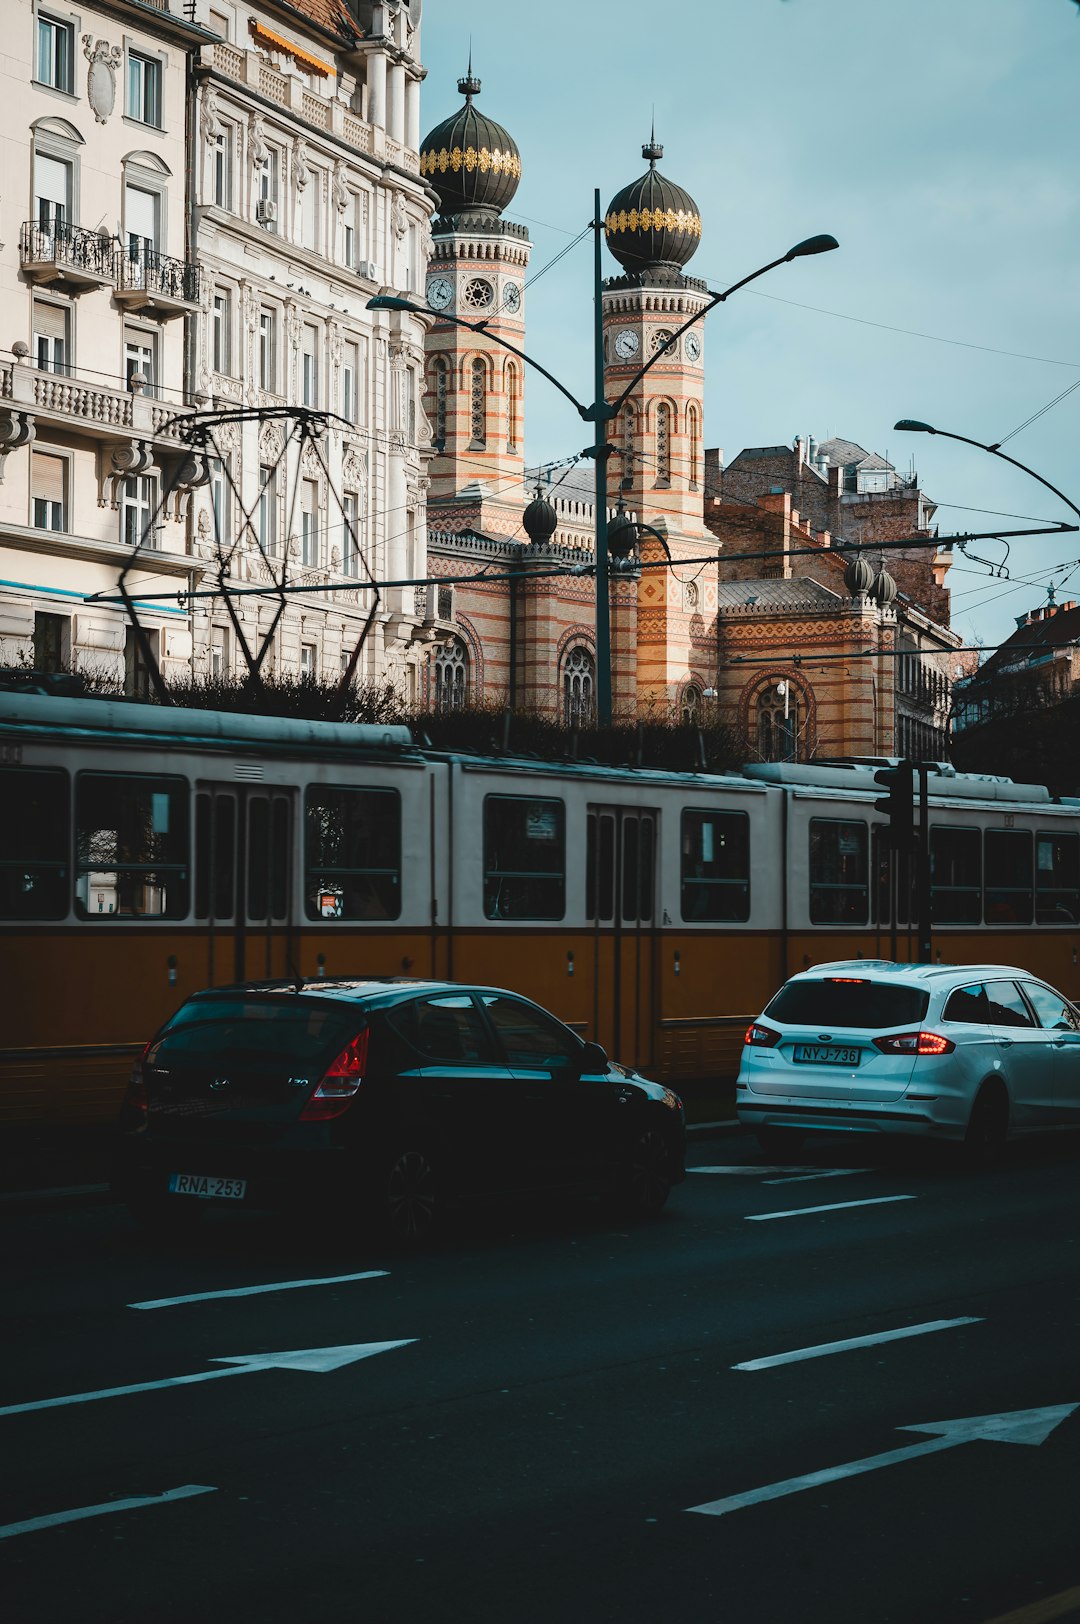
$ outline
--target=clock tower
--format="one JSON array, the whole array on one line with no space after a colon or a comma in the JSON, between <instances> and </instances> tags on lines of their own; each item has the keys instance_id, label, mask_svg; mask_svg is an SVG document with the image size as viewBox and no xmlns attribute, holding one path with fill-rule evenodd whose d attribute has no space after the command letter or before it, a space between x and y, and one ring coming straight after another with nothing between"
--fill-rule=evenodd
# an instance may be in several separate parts
<instances>
[{"instance_id":1,"label":"clock tower","mask_svg":"<svg viewBox=\"0 0 1080 1624\"><path fill-rule=\"evenodd\" d=\"M457 83L465 105L430 133L421 148L421 173L438 194L439 204L427 274L426 302L437 315L426 342L427 363L425 409L432 426L436 454L430 465L429 518L433 528L454 529L464 522L485 530L520 535L524 474L524 363L503 347L504 342L524 348L524 282L531 246L525 227L502 219L502 212L515 194L522 173L519 151L509 132L474 107L482 86L469 67L468 75ZM484 326L477 333L438 317L443 314ZM479 523L476 514L477 500L483 503Z\"/></svg>"},{"instance_id":2,"label":"clock tower","mask_svg":"<svg viewBox=\"0 0 1080 1624\"><path fill-rule=\"evenodd\" d=\"M703 523L703 331L700 323L670 345L673 334L710 301L705 283L682 272L701 240L701 219L696 203L685 190L664 177L656 166L664 150L653 138L641 149L649 170L614 196L605 215L605 240L624 273L604 283L605 397L613 404L630 385L632 391L608 433L614 452L609 464L609 492L620 493L628 511L666 535L674 558L715 555L716 541ZM637 695L679 702L689 680L700 690L715 685L715 651L706 630L716 619L716 565L693 568L644 571L638 588ZM662 547L646 538L641 549L644 558L662 558ZM638 383L633 382L639 370L658 354L660 358Z\"/></svg>"}]
</instances>

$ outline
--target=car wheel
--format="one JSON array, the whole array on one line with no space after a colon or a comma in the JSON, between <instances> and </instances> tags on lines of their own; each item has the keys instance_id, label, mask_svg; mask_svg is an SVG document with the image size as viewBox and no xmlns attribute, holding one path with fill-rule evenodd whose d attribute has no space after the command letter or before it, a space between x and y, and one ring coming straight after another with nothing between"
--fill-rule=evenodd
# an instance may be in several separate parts
<instances>
[{"instance_id":1,"label":"car wheel","mask_svg":"<svg viewBox=\"0 0 1080 1624\"><path fill-rule=\"evenodd\" d=\"M618 1190L618 1203L622 1211L634 1216L649 1217L658 1215L666 1203L672 1188L670 1150L660 1130L646 1127L639 1132L630 1145L620 1178Z\"/></svg>"},{"instance_id":2,"label":"car wheel","mask_svg":"<svg viewBox=\"0 0 1080 1624\"><path fill-rule=\"evenodd\" d=\"M1003 1086L992 1080L982 1086L972 1107L965 1135L964 1146L968 1161L975 1166L988 1166L999 1158L1007 1139L1009 1119L1008 1097Z\"/></svg>"},{"instance_id":3,"label":"car wheel","mask_svg":"<svg viewBox=\"0 0 1080 1624\"><path fill-rule=\"evenodd\" d=\"M441 1210L436 1172L426 1151L418 1147L402 1149L391 1161L384 1181L382 1218L388 1237L404 1245L420 1245L434 1233Z\"/></svg>"},{"instance_id":4,"label":"car wheel","mask_svg":"<svg viewBox=\"0 0 1080 1624\"><path fill-rule=\"evenodd\" d=\"M781 1160L798 1152L802 1146L805 1138L803 1131L796 1128L776 1125L763 1124L757 1127L756 1134L759 1146L763 1154L775 1160Z\"/></svg>"}]
</instances>

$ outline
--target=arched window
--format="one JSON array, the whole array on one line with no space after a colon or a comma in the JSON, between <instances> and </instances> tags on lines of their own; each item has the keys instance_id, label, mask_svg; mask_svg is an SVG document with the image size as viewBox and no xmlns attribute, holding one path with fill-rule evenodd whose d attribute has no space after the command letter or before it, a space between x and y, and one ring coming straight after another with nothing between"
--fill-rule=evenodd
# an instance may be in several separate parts
<instances>
[{"instance_id":1,"label":"arched window","mask_svg":"<svg viewBox=\"0 0 1080 1624\"><path fill-rule=\"evenodd\" d=\"M622 445L623 457L623 465L622 474L624 479L632 478L634 471L635 435L636 424L635 417L635 407L629 403L623 407L622 420L623 441Z\"/></svg>"},{"instance_id":2,"label":"arched window","mask_svg":"<svg viewBox=\"0 0 1080 1624\"><path fill-rule=\"evenodd\" d=\"M758 700L758 747L760 758L765 761L794 761L798 759L799 708L797 693L788 685L778 684L777 688L783 687L783 693L774 688L769 690Z\"/></svg>"},{"instance_id":3,"label":"arched window","mask_svg":"<svg viewBox=\"0 0 1080 1624\"><path fill-rule=\"evenodd\" d=\"M448 711L462 709L467 702L468 690L468 652L461 638L454 638L450 645L440 648L434 662L435 687L434 702L436 711Z\"/></svg>"},{"instance_id":4,"label":"arched window","mask_svg":"<svg viewBox=\"0 0 1080 1624\"><path fill-rule=\"evenodd\" d=\"M473 360L471 368L471 398L470 413L472 449L484 449L486 445L487 393L487 369L484 360L478 357Z\"/></svg>"},{"instance_id":5,"label":"arched window","mask_svg":"<svg viewBox=\"0 0 1080 1624\"><path fill-rule=\"evenodd\" d=\"M506 443L508 451L515 451L518 443L519 388L518 370L514 362L509 362L506 367L507 423Z\"/></svg>"},{"instance_id":6,"label":"arched window","mask_svg":"<svg viewBox=\"0 0 1080 1624\"><path fill-rule=\"evenodd\" d=\"M655 460L656 482L658 486L670 486L671 426L671 407L665 402L659 402L656 407L655 448Z\"/></svg>"},{"instance_id":7,"label":"arched window","mask_svg":"<svg viewBox=\"0 0 1080 1624\"><path fill-rule=\"evenodd\" d=\"M434 437L437 451L444 452L446 448L449 378L449 364L445 358L438 356L432 360L431 388L433 397Z\"/></svg>"},{"instance_id":8,"label":"arched window","mask_svg":"<svg viewBox=\"0 0 1080 1624\"><path fill-rule=\"evenodd\" d=\"M688 446L688 469L689 485L691 489L699 489L700 445L700 423L697 408L690 405L687 409L686 427Z\"/></svg>"},{"instance_id":9,"label":"arched window","mask_svg":"<svg viewBox=\"0 0 1080 1624\"><path fill-rule=\"evenodd\" d=\"M701 724L702 716L702 689L694 683L690 683L684 690L681 701L681 719L684 725L697 726Z\"/></svg>"},{"instance_id":10,"label":"arched window","mask_svg":"<svg viewBox=\"0 0 1080 1624\"><path fill-rule=\"evenodd\" d=\"M564 707L564 722L567 727L578 727L591 725L594 720L595 664L592 654L585 647L579 646L571 650L565 659L563 677Z\"/></svg>"}]
</instances>

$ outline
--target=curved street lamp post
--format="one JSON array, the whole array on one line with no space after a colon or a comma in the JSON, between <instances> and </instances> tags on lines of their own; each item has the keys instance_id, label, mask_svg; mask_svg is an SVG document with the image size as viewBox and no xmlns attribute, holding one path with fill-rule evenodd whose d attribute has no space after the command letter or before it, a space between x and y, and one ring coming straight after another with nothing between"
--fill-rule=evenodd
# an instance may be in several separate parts
<instances>
[{"instance_id":1,"label":"curved street lamp post","mask_svg":"<svg viewBox=\"0 0 1080 1624\"><path fill-rule=\"evenodd\" d=\"M798 243L784 254L717 294L669 336L628 383L614 403L608 403L605 397L603 330L603 276L601 247L604 229L599 190L594 191L594 401L587 406L578 400L556 377L532 357L500 337L494 341L545 377L575 408L582 420L596 425L596 440L583 454L596 460L595 539L597 716L600 725L610 725L612 715L611 650L609 584L612 571L608 548L608 459L614 449L607 440L607 427L642 379L687 330L735 292L780 265L797 258L827 252L839 246L835 238L823 233ZM487 333L490 323L487 319L475 322L436 311L395 295L378 295L367 301L367 309L405 312L433 317L476 332Z\"/></svg>"}]
</instances>

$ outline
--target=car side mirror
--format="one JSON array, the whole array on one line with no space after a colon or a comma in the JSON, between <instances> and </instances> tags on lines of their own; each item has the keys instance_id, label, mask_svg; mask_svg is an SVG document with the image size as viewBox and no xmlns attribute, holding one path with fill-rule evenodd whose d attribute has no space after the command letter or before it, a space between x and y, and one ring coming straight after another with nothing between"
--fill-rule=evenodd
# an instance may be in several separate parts
<instances>
[{"instance_id":1,"label":"car side mirror","mask_svg":"<svg viewBox=\"0 0 1080 1624\"><path fill-rule=\"evenodd\" d=\"M580 1056L581 1061L580 1074L600 1072L605 1073L608 1067L608 1057L602 1046L594 1042L586 1042Z\"/></svg>"}]
</instances>

